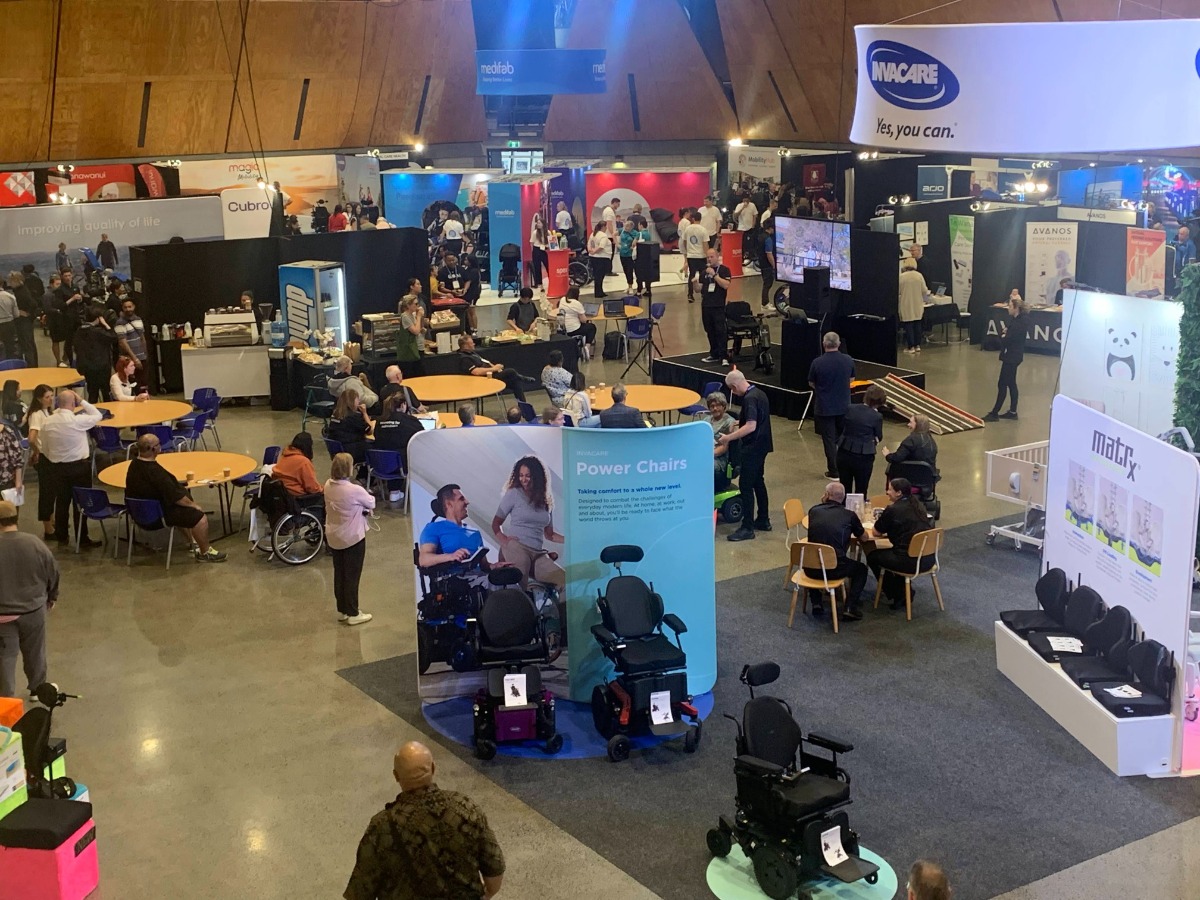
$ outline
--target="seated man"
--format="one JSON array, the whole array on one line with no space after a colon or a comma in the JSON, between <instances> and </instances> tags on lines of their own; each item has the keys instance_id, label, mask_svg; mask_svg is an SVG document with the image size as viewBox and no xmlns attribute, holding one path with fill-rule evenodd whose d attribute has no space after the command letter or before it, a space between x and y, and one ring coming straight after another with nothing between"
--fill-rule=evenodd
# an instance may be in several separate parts
<instances>
[{"instance_id":1,"label":"seated man","mask_svg":"<svg viewBox=\"0 0 1200 900\"><path fill-rule=\"evenodd\" d=\"M447 484L439 489L432 504L435 516L421 531L418 541L418 565L424 569L450 564L449 573L463 573L467 568L462 564L484 547L482 532L466 525L469 502L457 484ZM485 571L488 567L486 562L481 566Z\"/></svg>"},{"instance_id":2,"label":"seated man","mask_svg":"<svg viewBox=\"0 0 1200 900\"><path fill-rule=\"evenodd\" d=\"M646 424L639 409L626 405L627 391L626 386L622 383L616 383L611 390L613 405L607 409L601 411L598 416L601 428L645 428Z\"/></svg>"},{"instance_id":3,"label":"seated man","mask_svg":"<svg viewBox=\"0 0 1200 900\"><path fill-rule=\"evenodd\" d=\"M525 376L514 370L499 364L493 364L476 353L474 338L469 334L464 334L459 337L459 350L461 373L481 377L494 377L502 381L508 390L512 392L518 401L527 401L523 386L537 387L541 385L537 380Z\"/></svg>"},{"instance_id":4,"label":"seated man","mask_svg":"<svg viewBox=\"0 0 1200 900\"><path fill-rule=\"evenodd\" d=\"M474 427L476 413L474 404L468 402L460 405L457 410L457 415L462 427Z\"/></svg>"},{"instance_id":5,"label":"seated man","mask_svg":"<svg viewBox=\"0 0 1200 900\"><path fill-rule=\"evenodd\" d=\"M942 867L936 863L922 859L914 862L910 869L908 883L907 900L950 900L951 890L947 876Z\"/></svg>"},{"instance_id":6,"label":"seated man","mask_svg":"<svg viewBox=\"0 0 1200 900\"><path fill-rule=\"evenodd\" d=\"M865 564L849 559L847 555L851 536L862 537L864 529L857 515L845 507L845 489L840 482L829 482L820 503L809 509L808 516L808 542L830 545L834 550L837 558L836 568L826 570L825 575L831 579L846 577L849 581L844 619L850 621L862 620L860 597L865 584L868 570ZM813 591L812 614L817 617L823 614L824 592ZM823 575L820 569L805 568L805 574L812 578L820 579Z\"/></svg>"},{"instance_id":7,"label":"seated man","mask_svg":"<svg viewBox=\"0 0 1200 900\"><path fill-rule=\"evenodd\" d=\"M512 425L519 425L523 423L523 419L521 411L519 407L514 405L507 408L506 413L506 423Z\"/></svg>"},{"instance_id":8,"label":"seated man","mask_svg":"<svg viewBox=\"0 0 1200 900\"><path fill-rule=\"evenodd\" d=\"M357 376L352 375L353 361L347 356L341 356L336 360L334 374L328 378L328 391L335 401L344 390L349 390L358 394L361 404L369 410L374 412L378 412L379 397L371 388L364 373Z\"/></svg>"},{"instance_id":9,"label":"seated man","mask_svg":"<svg viewBox=\"0 0 1200 900\"><path fill-rule=\"evenodd\" d=\"M385 372L386 383L382 387L379 393L380 403L385 403L392 394L403 393L409 411L414 414L425 413L426 409L410 388L403 384L404 378L402 371L399 366L393 365L387 368Z\"/></svg>"},{"instance_id":10,"label":"seated man","mask_svg":"<svg viewBox=\"0 0 1200 900\"><path fill-rule=\"evenodd\" d=\"M208 523L204 511L190 496L187 490L156 460L161 448L158 438L151 434L143 434L136 442L138 457L130 462L126 481L125 496L130 498L159 501L163 509L165 524L180 528L191 543L196 560L206 562L224 562L227 555L213 548L208 541Z\"/></svg>"}]
</instances>

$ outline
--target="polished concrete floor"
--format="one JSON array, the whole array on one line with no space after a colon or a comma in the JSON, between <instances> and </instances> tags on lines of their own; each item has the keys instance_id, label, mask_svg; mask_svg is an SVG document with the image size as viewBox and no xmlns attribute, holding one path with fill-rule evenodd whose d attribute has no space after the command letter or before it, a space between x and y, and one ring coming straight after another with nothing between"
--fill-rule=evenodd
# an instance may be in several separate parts
<instances>
[{"instance_id":1,"label":"polished concrete floor","mask_svg":"<svg viewBox=\"0 0 1200 900\"><path fill-rule=\"evenodd\" d=\"M390 758L397 743L421 734L334 674L337 669L414 651L410 520L398 512L384 512L381 533L369 535L362 605L376 619L355 629L336 624L328 561L292 569L248 554L244 534L219 542L231 557L225 565L202 566L181 555L167 572L162 557L136 553L132 569L90 550L79 556L59 549L64 588L50 623L50 670L53 681L84 696L58 712L54 731L69 739L69 771L88 785L96 808L104 899L229 897L310 898L341 896L359 837L370 816L395 794ZM652 893L448 752L438 754L439 782L470 794L484 806L503 843L509 866L503 897L650 898ZM1193 820L1007 895L1011 900L1195 896L1197 824ZM1022 419L940 439L944 526L956 526L1020 513L1017 507L984 497L985 450L1044 439L1058 359L1030 354L1020 371ZM819 440L810 427L774 420L776 452L768 459L767 479L777 531L748 544L717 539L718 580L783 564L782 503L791 496L815 503L825 481ZM914 362L932 392L979 414L990 408L998 365L996 356L964 344L928 348ZM224 409L219 423L225 449L258 456L266 443L285 443L299 425L299 412L278 413L256 406ZM701 348L700 312L675 288L657 292L670 305L663 327L668 356ZM623 365L592 361L588 380L614 382ZM905 429L888 423L886 440L895 447ZM27 507L22 527L37 530ZM756 295L756 278L739 286Z\"/></svg>"}]
</instances>

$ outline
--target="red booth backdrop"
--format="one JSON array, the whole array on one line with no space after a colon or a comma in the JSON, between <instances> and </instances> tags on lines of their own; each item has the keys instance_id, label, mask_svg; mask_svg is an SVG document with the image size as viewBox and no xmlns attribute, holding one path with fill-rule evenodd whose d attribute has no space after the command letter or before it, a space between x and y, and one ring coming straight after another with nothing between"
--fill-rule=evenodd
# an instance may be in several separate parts
<instances>
[{"instance_id":1,"label":"red booth backdrop","mask_svg":"<svg viewBox=\"0 0 1200 900\"><path fill-rule=\"evenodd\" d=\"M711 192L709 171L663 173L647 172L589 172L586 177L586 194L589 204L589 234L593 225L601 220L602 209L615 197L620 200L618 215L624 217L632 213L635 204L640 203L651 226L651 239L667 250L674 249L678 241L678 213L681 208L701 206L703 198Z\"/></svg>"}]
</instances>

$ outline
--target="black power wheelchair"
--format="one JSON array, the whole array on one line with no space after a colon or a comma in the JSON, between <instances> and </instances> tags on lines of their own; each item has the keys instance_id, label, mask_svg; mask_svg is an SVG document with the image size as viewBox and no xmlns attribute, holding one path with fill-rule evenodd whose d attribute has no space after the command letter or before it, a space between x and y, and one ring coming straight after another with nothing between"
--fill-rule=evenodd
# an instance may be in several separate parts
<instances>
[{"instance_id":1,"label":"black power wheelchair","mask_svg":"<svg viewBox=\"0 0 1200 900\"><path fill-rule=\"evenodd\" d=\"M598 732L608 740L607 753L612 762L627 759L631 750L630 734L647 732L660 737L683 737L685 752L695 752L702 736L699 715L687 690L686 657L678 637L688 629L680 618L664 611L663 598L640 578L621 574L621 563L642 561L644 550L634 545L616 545L603 548L600 561L615 566L618 574L609 580L604 592L598 592L597 606L603 623L590 627L604 654L616 667L617 677L594 688L591 701L594 724ZM665 624L675 635L674 646L662 631Z\"/></svg>"},{"instance_id":2,"label":"black power wheelchair","mask_svg":"<svg viewBox=\"0 0 1200 900\"><path fill-rule=\"evenodd\" d=\"M489 580L495 589L488 593L474 622L475 654L478 664L487 672L487 684L478 691L474 699L473 713L475 756L485 760L495 757L498 743L541 740L547 753L557 753L563 747L563 736L556 732L555 698L542 685L539 665L549 665L551 650L545 619L539 615L530 596L519 588L521 573L513 567L500 567L489 572ZM509 702L520 697L517 686L505 680L510 675L524 675L524 703Z\"/></svg>"},{"instance_id":3,"label":"black power wheelchair","mask_svg":"<svg viewBox=\"0 0 1200 900\"><path fill-rule=\"evenodd\" d=\"M887 469L887 479L897 477L904 478L910 482L913 492L922 503L934 521L940 520L940 501L936 494L936 486L940 478L933 466L923 461L909 460L904 462L892 463Z\"/></svg>"},{"instance_id":4,"label":"black power wheelchair","mask_svg":"<svg viewBox=\"0 0 1200 900\"><path fill-rule=\"evenodd\" d=\"M474 645L474 621L482 606L487 590L483 584L467 575L473 570L478 570L486 560L487 551L485 547L463 563L447 563L427 568L419 566L420 545L413 545L413 559L418 571L422 595L418 602L417 634L419 674L425 674L432 663L448 663L455 671L466 672L476 668Z\"/></svg>"},{"instance_id":5,"label":"black power wheelchair","mask_svg":"<svg viewBox=\"0 0 1200 900\"><path fill-rule=\"evenodd\" d=\"M776 681L780 671L778 664L768 662L744 667L739 679L749 687L751 698L745 705L741 722L727 714L737 727L735 773L737 783L736 812L732 820L721 815L718 826L707 832L708 851L715 857L727 856L735 840L752 864L760 888L774 900L794 897L801 883L826 875L848 884L864 878L869 885L878 881L878 866L860 857L858 838L842 808L848 805L850 777L838 764L838 754L853 750L850 744L810 732L805 737L785 701L769 696L755 696L754 688ZM829 756L809 753L805 745L828 751ZM839 833L835 841L828 833L836 829Z\"/></svg>"}]
</instances>

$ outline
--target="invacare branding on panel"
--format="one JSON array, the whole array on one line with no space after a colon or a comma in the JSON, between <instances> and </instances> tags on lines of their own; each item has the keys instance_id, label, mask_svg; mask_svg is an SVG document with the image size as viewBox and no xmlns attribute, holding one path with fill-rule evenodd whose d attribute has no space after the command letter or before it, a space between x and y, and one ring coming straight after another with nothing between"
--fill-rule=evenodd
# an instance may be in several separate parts
<instances>
[{"instance_id":1,"label":"invacare branding on panel","mask_svg":"<svg viewBox=\"0 0 1200 900\"><path fill-rule=\"evenodd\" d=\"M958 79L950 69L934 57L916 48L894 41L879 40L869 44L866 55L866 66L871 85L884 100L897 107L913 110L930 110L947 106L957 98L960 90Z\"/></svg>"}]
</instances>

